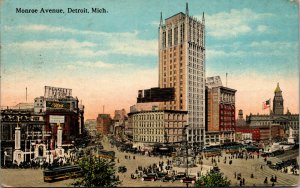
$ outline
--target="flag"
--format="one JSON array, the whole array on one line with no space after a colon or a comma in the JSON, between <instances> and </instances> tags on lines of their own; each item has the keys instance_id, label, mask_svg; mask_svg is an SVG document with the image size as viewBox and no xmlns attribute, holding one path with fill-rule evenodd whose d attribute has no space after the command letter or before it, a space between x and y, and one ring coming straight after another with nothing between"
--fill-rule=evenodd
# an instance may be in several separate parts
<instances>
[{"instance_id":1,"label":"flag","mask_svg":"<svg viewBox=\"0 0 300 188\"><path fill-rule=\"evenodd\" d=\"M266 109L270 107L270 99L264 102L263 103L263 109Z\"/></svg>"}]
</instances>

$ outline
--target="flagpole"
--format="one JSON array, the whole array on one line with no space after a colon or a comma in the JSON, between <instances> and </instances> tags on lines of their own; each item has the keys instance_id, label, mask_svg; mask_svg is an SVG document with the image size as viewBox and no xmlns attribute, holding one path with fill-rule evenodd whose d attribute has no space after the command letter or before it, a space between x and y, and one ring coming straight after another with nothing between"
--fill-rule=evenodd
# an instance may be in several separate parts
<instances>
[{"instance_id":1,"label":"flagpole","mask_svg":"<svg viewBox=\"0 0 300 188\"><path fill-rule=\"evenodd\" d=\"M271 98L269 100L270 102L269 113L271 116Z\"/></svg>"},{"instance_id":2,"label":"flagpole","mask_svg":"<svg viewBox=\"0 0 300 188\"><path fill-rule=\"evenodd\" d=\"M272 142L272 123L269 124L270 134L270 139L269 137L270 141L270 145ZM271 97L269 100L270 101L269 112L271 116Z\"/></svg>"}]
</instances>

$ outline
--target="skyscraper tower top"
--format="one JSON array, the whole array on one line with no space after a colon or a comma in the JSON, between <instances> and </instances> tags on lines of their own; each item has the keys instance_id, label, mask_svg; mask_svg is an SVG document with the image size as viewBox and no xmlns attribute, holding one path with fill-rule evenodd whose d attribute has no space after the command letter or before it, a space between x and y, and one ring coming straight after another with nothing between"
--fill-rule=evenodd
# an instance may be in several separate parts
<instances>
[{"instance_id":1,"label":"skyscraper tower top","mask_svg":"<svg viewBox=\"0 0 300 188\"><path fill-rule=\"evenodd\" d=\"M275 93L277 93L282 92L279 86L279 83L277 83L277 86L274 92Z\"/></svg>"},{"instance_id":2,"label":"skyscraper tower top","mask_svg":"<svg viewBox=\"0 0 300 188\"><path fill-rule=\"evenodd\" d=\"M284 108L283 103L284 101L282 95L282 91L279 86L279 83L277 83L277 86L274 92L275 96L274 94L273 105L273 111L274 115L283 115Z\"/></svg>"},{"instance_id":3,"label":"skyscraper tower top","mask_svg":"<svg viewBox=\"0 0 300 188\"><path fill-rule=\"evenodd\" d=\"M188 17L189 13L188 6L188 2L186 2L186 14Z\"/></svg>"}]
</instances>

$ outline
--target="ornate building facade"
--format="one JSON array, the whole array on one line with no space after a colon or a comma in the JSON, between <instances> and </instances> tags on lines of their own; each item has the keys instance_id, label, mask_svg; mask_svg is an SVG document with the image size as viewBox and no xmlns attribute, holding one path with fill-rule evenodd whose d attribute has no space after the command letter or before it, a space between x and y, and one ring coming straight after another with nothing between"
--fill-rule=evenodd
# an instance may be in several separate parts
<instances>
[{"instance_id":1,"label":"ornate building facade","mask_svg":"<svg viewBox=\"0 0 300 188\"><path fill-rule=\"evenodd\" d=\"M279 129L283 130L283 133L280 132L278 135L284 137L288 137L290 128L293 130L293 135L296 141L299 137L299 114L292 114L289 110L284 114L284 102L282 94L282 90L280 88L278 83L276 88L274 92L273 105L273 111L270 111L270 114L266 115L258 115L260 114L255 115L251 114L248 116L246 116L246 123L251 127L263 127L261 126L267 127L271 130L273 126L279 126ZM265 136L265 139L272 139L272 137L270 133L269 136Z\"/></svg>"},{"instance_id":2,"label":"ornate building facade","mask_svg":"<svg viewBox=\"0 0 300 188\"><path fill-rule=\"evenodd\" d=\"M1 156L2 158L5 151L7 153L6 160L10 162L13 158L12 152L15 150L16 128L19 127L18 132L20 135L20 139L19 150L22 151L22 160L30 160L40 154L44 155L46 150L54 150L57 146L57 136L58 124L52 121L53 117L60 117L64 123L61 123L62 133L62 146L66 145L73 144L76 138L80 137L83 129L84 115L84 106L79 104L78 99L71 96L71 90L69 89L45 86L45 95L40 97L36 97L31 105L19 105L18 108L14 107L9 107L1 109L1 125L0 129L1 149ZM39 145L43 148L41 152L33 152L37 145ZM69 92L68 95L64 95L65 92Z\"/></svg>"},{"instance_id":3,"label":"ornate building facade","mask_svg":"<svg viewBox=\"0 0 300 188\"><path fill-rule=\"evenodd\" d=\"M150 110L152 111L147 111L133 112L128 114L130 120L133 127L133 141L136 145L143 146L147 145L148 146L152 146L156 143L166 144L170 144L174 145L178 144L182 141L183 131L187 121L187 111L163 110Z\"/></svg>"}]
</instances>

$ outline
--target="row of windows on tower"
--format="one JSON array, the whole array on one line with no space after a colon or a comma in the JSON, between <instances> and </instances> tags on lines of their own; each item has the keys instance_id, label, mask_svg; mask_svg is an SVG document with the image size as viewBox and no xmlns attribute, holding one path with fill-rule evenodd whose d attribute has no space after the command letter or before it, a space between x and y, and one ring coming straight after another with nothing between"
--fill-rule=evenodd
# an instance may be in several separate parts
<instances>
[{"instance_id":1,"label":"row of windows on tower","mask_svg":"<svg viewBox=\"0 0 300 188\"><path fill-rule=\"evenodd\" d=\"M232 117L234 114L230 116L220 116L220 120L224 122L235 122L235 117Z\"/></svg>"},{"instance_id":2,"label":"row of windows on tower","mask_svg":"<svg viewBox=\"0 0 300 188\"><path fill-rule=\"evenodd\" d=\"M189 107L189 111L193 111L193 113L203 112L203 105L202 105L203 103L198 100L189 100L189 104L188 102Z\"/></svg>"},{"instance_id":3,"label":"row of windows on tower","mask_svg":"<svg viewBox=\"0 0 300 188\"><path fill-rule=\"evenodd\" d=\"M189 121L190 123L195 122L199 122L199 123L203 122L203 119L202 118L192 117L194 118L189 118Z\"/></svg>"},{"instance_id":4,"label":"row of windows on tower","mask_svg":"<svg viewBox=\"0 0 300 188\"><path fill-rule=\"evenodd\" d=\"M230 110L235 110L235 105L233 104L226 104L220 103L220 107L221 109Z\"/></svg>"},{"instance_id":5,"label":"row of windows on tower","mask_svg":"<svg viewBox=\"0 0 300 188\"><path fill-rule=\"evenodd\" d=\"M202 98L204 96L200 94L196 94L190 93L188 94L189 98L193 98L191 97L196 98Z\"/></svg>"},{"instance_id":6,"label":"row of windows on tower","mask_svg":"<svg viewBox=\"0 0 300 188\"><path fill-rule=\"evenodd\" d=\"M192 87L189 86L188 89L189 92L192 93L202 93L203 91L203 90L198 88Z\"/></svg>"},{"instance_id":7,"label":"row of windows on tower","mask_svg":"<svg viewBox=\"0 0 300 188\"><path fill-rule=\"evenodd\" d=\"M181 45L183 43L185 34L184 33L184 28L181 28L180 31L180 42L178 39L178 29L176 26L173 31L172 33L172 29L168 29L167 32L168 30L167 34L166 31L163 31L162 36L162 47L165 48L167 47L166 44L168 44L168 48L169 47L178 45L178 40ZM203 36L204 36L201 29L192 29L190 26L189 32L190 30L188 37L188 41L191 41L195 44L203 46L204 44Z\"/></svg>"},{"instance_id":8,"label":"row of windows on tower","mask_svg":"<svg viewBox=\"0 0 300 188\"><path fill-rule=\"evenodd\" d=\"M199 113L201 113L202 115L203 111L204 110L198 111L200 110L196 110L196 108L191 108L194 110L190 110L190 118L194 118L192 117L198 118L199 117ZM200 118L201 121L204 119Z\"/></svg>"},{"instance_id":9,"label":"row of windows on tower","mask_svg":"<svg viewBox=\"0 0 300 188\"><path fill-rule=\"evenodd\" d=\"M172 55L172 50L170 50L169 57L171 60L173 56L175 59L177 54L175 50ZM165 61L167 57L165 50L164 49L164 54L163 57ZM180 51L179 52L182 58L182 56L183 52L181 48L180 47ZM175 47L174 50L176 49Z\"/></svg>"},{"instance_id":10,"label":"row of windows on tower","mask_svg":"<svg viewBox=\"0 0 300 188\"><path fill-rule=\"evenodd\" d=\"M203 63L203 59L198 58L200 57L195 57L189 56L188 61L189 59L189 63L191 63L195 64L194 63L198 64ZM190 64L189 64L189 66L193 66Z\"/></svg>"},{"instance_id":11,"label":"row of windows on tower","mask_svg":"<svg viewBox=\"0 0 300 188\"><path fill-rule=\"evenodd\" d=\"M178 45L178 34L180 34L180 43L183 43L184 39L184 31L185 31L184 27L184 23L183 22L180 26L180 28L176 27L173 30L173 33L172 30L172 29L167 29L168 32L166 34L166 29L164 32L163 30L162 37L162 47L165 48L166 48L166 44L168 43L168 46L177 45ZM165 40L168 39L168 42ZM173 41L172 39L174 39L174 43ZM181 33L178 33L179 32Z\"/></svg>"},{"instance_id":12,"label":"row of windows on tower","mask_svg":"<svg viewBox=\"0 0 300 188\"><path fill-rule=\"evenodd\" d=\"M199 110L203 111L203 103L200 98L195 98L193 99L189 98L189 105L190 107L194 107L194 110Z\"/></svg>"},{"instance_id":13,"label":"row of windows on tower","mask_svg":"<svg viewBox=\"0 0 300 188\"><path fill-rule=\"evenodd\" d=\"M230 115L234 116L235 114L235 112L233 110L231 111L224 110L226 111L222 110L220 110L220 114L223 115Z\"/></svg>"},{"instance_id":14,"label":"row of windows on tower","mask_svg":"<svg viewBox=\"0 0 300 188\"><path fill-rule=\"evenodd\" d=\"M203 87L203 86L202 82L201 85L199 81L197 82L193 81L195 82L191 81L189 81L189 85L193 87L193 86L196 87Z\"/></svg>"},{"instance_id":15,"label":"row of windows on tower","mask_svg":"<svg viewBox=\"0 0 300 188\"><path fill-rule=\"evenodd\" d=\"M182 54L184 49L183 48L183 44L179 44L181 45L171 47L167 49L165 49L163 50L164 58L166 58L166 56L165 56L167 52L172 53L172 49L175 54L177 52L175 52L178 48L181 55ZM172 57L171 55L170 57Z\"/></svg>"},{"instance_id":16,"label":"row of windows on tower","mask_svg":"<svg viewBox=\"0 0 300 188\"><path fill-rule=\"evenodd\" d=\"M203 71L199 71L196 69L190 68L188 69L190 74L194 74L195 78L193 78L195 81L196 77L196 76L200 76L200 78L203 78L204 74Z\"/></svg>"},{"instance_id":17,"label":"row of windows on tower","mask_svg":"<svg viewBox=\"0 0 300 188\"><path fill-rule=\"evenodd\" d=\"M221 101L228 102L234 102L235 98L234 94L228 94L222 93L221 96Z\"/></svg>"}]
</instances>

